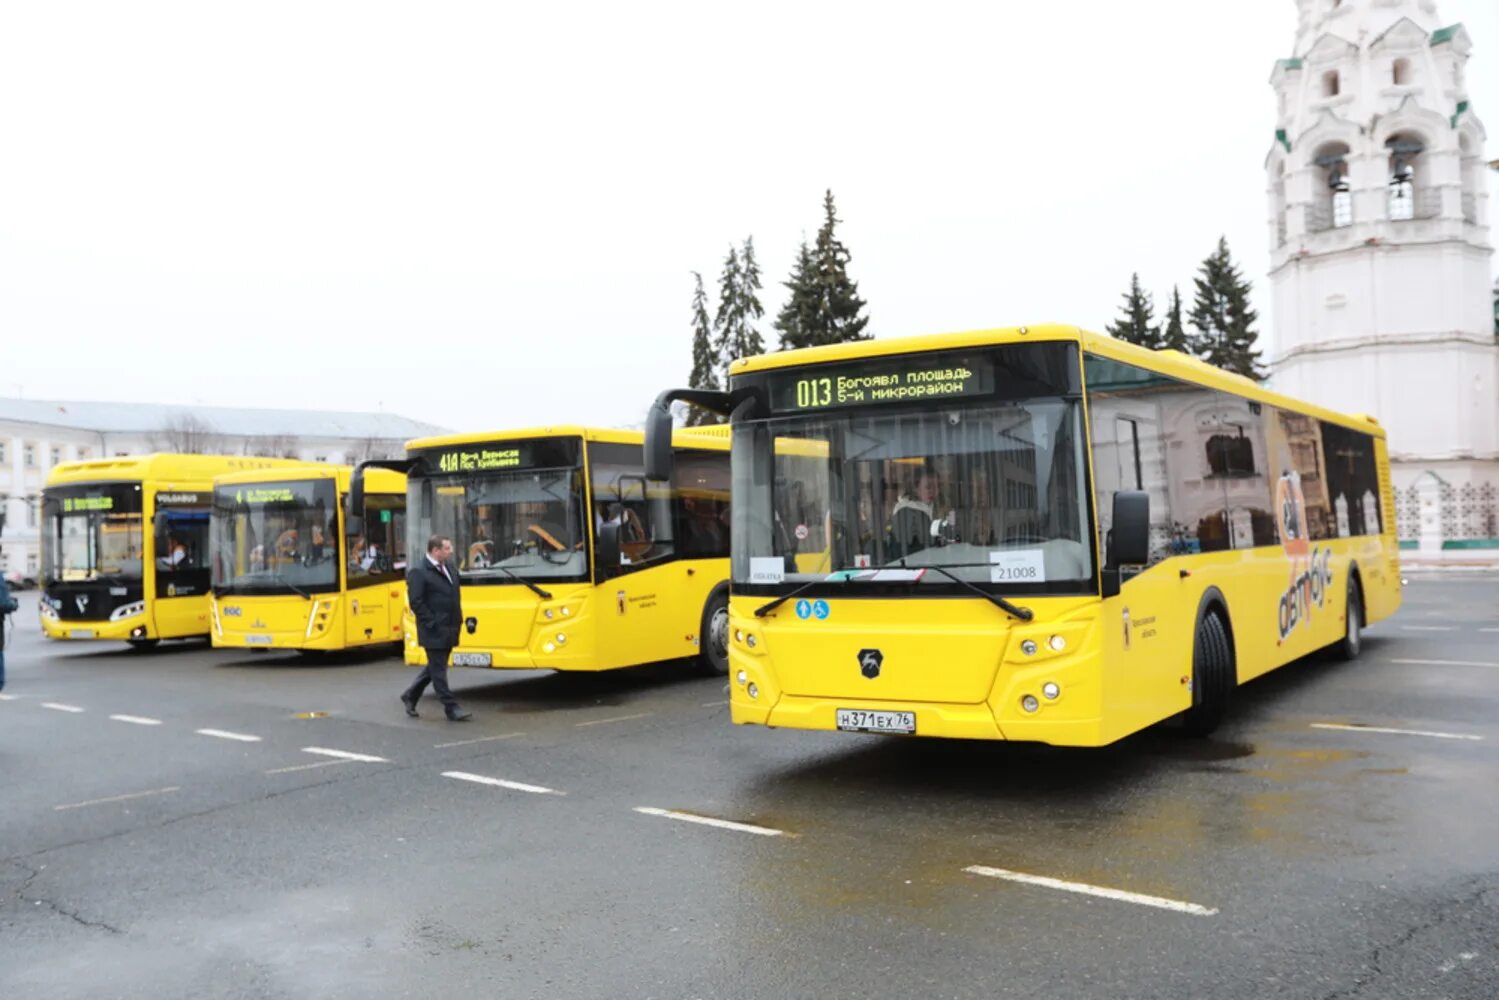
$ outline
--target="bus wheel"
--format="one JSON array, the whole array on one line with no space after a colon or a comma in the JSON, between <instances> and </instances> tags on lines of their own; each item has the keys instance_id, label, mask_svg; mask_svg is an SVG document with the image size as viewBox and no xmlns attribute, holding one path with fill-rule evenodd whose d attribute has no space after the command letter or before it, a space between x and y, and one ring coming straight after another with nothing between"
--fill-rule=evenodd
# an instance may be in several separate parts
<instances>
[{"instance_id":1,"label":"bus wheel","mask_svg":"<svg viewBox=\"0 0 1499 1000\"><path fill-rule=\"evenodd\" d=\"M147 651L157 646L160 640L156 638L148 638L146 639L133 639L127 640L128 644L137 651Z\"/></svg>"},{"instance_id":2,"label":"bus wheel","mask_svg":"<svg viewBox=\"0 0 1499 1000\"><path fill-rule=\"evenodd\" d=\"M1198 627L1194 645L1193 679L1195 704L1183 714L1184 730L1189 736L1207 736L1217 728L1225 714L1235 678L1233 655L1223 622L1217 613L1211 612L1203 617Z\"/></svg>"},{"instance_id":3,"label":"bus wheel","mask_svg":"<svg viewBox=\"0 0 1499 1000\"><path fill-rule=\"evenodd\" d=\"M727 585L720 585L711 594L705 606L700 625L700 651L697 662L698 672L706 676L725 676L728 670L729 618Z\"/></svg>"},{"instance_id":4,"label":"bus wheel","mask_svg":"<svg viewBox=\"0 0 1499 1000\"><path fill-rule=\"evenodd\" d=\"M1363 626L1363 612L1361 587L1357 577L1350 576L1347 597L1345 635L1334 647L1335 654L1340 660L1349 661L1357 659L1361 652L1362 644L1361 633Z\"/></svg>"}]
</instances>

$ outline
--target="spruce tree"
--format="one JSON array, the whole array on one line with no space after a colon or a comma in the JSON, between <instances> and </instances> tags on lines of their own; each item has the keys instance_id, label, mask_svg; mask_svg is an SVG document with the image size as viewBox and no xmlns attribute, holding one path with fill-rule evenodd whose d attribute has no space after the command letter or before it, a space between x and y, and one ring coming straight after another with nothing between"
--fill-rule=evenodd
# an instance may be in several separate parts
<instances>
[{"instance_id":1,"label":"spruce tree","mask_svg":"<svg viewBox=\"0 0 1499 1000\"><path fill-rule=\"evenodd\" d=\"M815 320L817 297L814 281L815 264L808 244L803 237L789 280L782 284L791 294L772 325L780 334L779 349L786 350L807 345L810 328Z\"/></svg>"},{"instance_id":2,"label":"spruce tree","mask_svg":"<svg viewBox=\"0 0 1499 1000\"><path fill-rule=\"evenodd\" d=\"M707 298L701 274L693 271L695 286L692 303L692 367L688 382L689 387L698 389L719 390L721 386L718 376L719 362L713 348L712 331L707 308ZM710 411L688 404L685 423L690 427L720 422L722 418Z\"/></svg>"},{"instance_id":3,"label":"spruce tree","mask_svg":"<svg viewBox=\"0 0 1499 1000\"><path fill-rule=\"evenodd\" d=\"M731 245L719 283L720 300L713 324L715 333L714 348L721 371L721 384L728 385L728 367L737 358L753 356L764 352L764 342L754 323L763 316L763 308L757 294L760 288L760 272L756 261L751 236L740 249Z\"/></svg>"},{"instance_id":4,"label":"spruce tree","mask_svg":"<svg viewBox=\"0 0 1499 1000\"><path fill-rule=\"evenodd\" d=\"M1175 350L1190 354L1189 341L1183 324L1180 295L1178 286L1173 286L1170 303L1160 338L1159 348L1167 350Z\"/></svg>"},{"instance_id":5,"label":"spruce tree","mask_svg":"<svg viewBox=\"0 0 1499 1000\"><path fill-rule=\"evenodd\" d=\"M837 216L832 191L826 190L824 202L824 219L808 258L800 257L787 286L793 293L793 301L787 304L797 315L797 328L790 330L782 328L781 348L795 348L873 339L864 332L869 317L861 315L867 303L858 294L857 284L848 276L847 268L852 256L836 235Z\"/></svg>"},{"instance_id":6,"label":"spruce tree","mask_svg":"<svg viewBox=\"0 0 1499 1000\"><path fill-rule=\"evenodd\" d=\"M1138 273L1133 273L1129 290L1123 296L1124 302L1120 320L1105 327L1109 335L1121 340L1144 347L1154 349L1160 347L1160 329L1154 324L1153 303L1151 296L1142 289Z\"/></svg>"},{"instance_id":7,"label":"spruce tree","mask_svg":"<svg viewBox=\"0 0 1499 1000\"><path fill-rule=\"evenodd\" d=\"M1250 284L1244 280L1232 259L1225 238L1221 237L1216 250L1202 262L1195 284L1195 301L1189 318L1195 332L1188 340L1193 353L1210 364L1260 381L1265 375L1258 362L1261 352L1253 348L1258 334L1253 328L1258 316L1249 304Z\"/></svg>"}]
</instances>

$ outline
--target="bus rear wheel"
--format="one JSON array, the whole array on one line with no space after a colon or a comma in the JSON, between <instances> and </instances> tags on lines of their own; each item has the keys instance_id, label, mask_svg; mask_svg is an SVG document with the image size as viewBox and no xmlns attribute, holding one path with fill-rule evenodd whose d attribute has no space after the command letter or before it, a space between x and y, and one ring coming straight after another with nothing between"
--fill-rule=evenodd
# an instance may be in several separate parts
<instances>
[{"instance_id":1,"label":"bus rear wheel","mask_svg":"<svg viewBox=\"0 0 1499 1000\"><path fill-rule=\"evenodd\" d=\"M1226 712L1235 680L1235 666L1226 628L1218 612L1208 612L1199 623L1194 644L1193 681L1194 704L1183 714L1183 729L1188 735L1200 737L1209 735L1219 726Z\"/></svg>"},{"instance_id":2,"label":"bus rear wheel","mask_svg":"<svg viewBox=\"0 0 1499 1000\"><path fill-rule=\"evenodd\" d=\"M1334 647L1334 652L1338 659L1348 661L1356 660L1361 653L1362 645L1361 633L1364 621L1361 586L1357 577L1350 576L1348 588L1345 618L1345 635Z\"/></svg>"},{"instance_id":3,"label":"bus rear wheel","mask_svg":"<svg viewBox=\"0 0 1499 1000\"><path fill-rule=\"evenodd\" d=\"M160 640L156 638L146 638L144 639L130 639L126 641L133 649L144 652L153 649L158 645Z\"/></svg>"},{"instance_id":4,"label":"bus rear wheel","mask_svg":"<svg viewBox=\"0 0 1499 1000\"><path fill-rule=\"evenodd\" d=\"M728 590L726 585L719 585L711 594L705 606L700 626L700 651L696 662L698 672L705 676L725 676L728 671L729 622L728 601Z\"/></svg>"}]
</instances>

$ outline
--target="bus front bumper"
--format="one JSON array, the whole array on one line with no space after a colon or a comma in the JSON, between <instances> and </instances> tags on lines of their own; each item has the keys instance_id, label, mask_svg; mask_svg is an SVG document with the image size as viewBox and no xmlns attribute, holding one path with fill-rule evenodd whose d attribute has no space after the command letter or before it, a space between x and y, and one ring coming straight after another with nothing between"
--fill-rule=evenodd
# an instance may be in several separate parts
<instances>
[{"instance_id":1,"label":"bus front bumper","mask_svg":"<svg viewBox=\"0 0 1499 1000\"><path fill-rule=\"evenodd\" d=\"M156 637L145 614L141 613L118 620L100 621L61 620L45 614L40 616L41 628L45 638L56 640L91 640L124 641L149 639Z\"/></svg>"}]
</instances>

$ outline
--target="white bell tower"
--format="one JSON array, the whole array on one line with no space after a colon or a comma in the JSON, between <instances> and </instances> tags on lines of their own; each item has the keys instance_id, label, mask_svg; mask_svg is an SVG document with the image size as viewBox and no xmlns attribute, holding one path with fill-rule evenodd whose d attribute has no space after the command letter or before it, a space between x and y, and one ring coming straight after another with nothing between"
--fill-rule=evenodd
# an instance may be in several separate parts
<instances>
[{"instance_id":1,"label":"white bell tower","mask_svg":"<svg viewBox=\"0 0 1499 1000\"><path fill-rule=\"evenodd\" d=\"M1463 26L1442 24L1434 0L1298 0L1299 19L1293 57L1277 61L1271 80L1277 100L1276 134L1267 161L1273 317L1270 369L1275 389L1341 410L1374 415L1388 430L1401 537L1433 547L1429 529L1423 536L1420 497L1451 498L1435 517L1443 540L1499 537L1495 493L1499 486L1499 351L1494 328L1485 131L1468 99L1464 70L1473 44Z\"/></svg>"}]
</instances>

